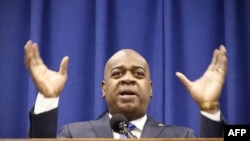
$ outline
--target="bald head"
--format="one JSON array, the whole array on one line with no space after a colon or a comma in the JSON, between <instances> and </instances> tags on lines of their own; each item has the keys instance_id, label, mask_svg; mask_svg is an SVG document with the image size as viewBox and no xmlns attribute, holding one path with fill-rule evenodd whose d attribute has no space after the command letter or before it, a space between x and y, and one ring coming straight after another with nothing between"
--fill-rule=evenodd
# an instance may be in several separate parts
<instances>
[{"instance_id":1,"label":"bald head","mask_svg":"<svg viewBox=\"0 0 250 141\"><path fill-rule=\"evenodd\" d=\"M105 78L105 77L107 73L107 72L111 66L112 65L116 65L113 63L117 63L117 65L117 67L119 63L120 64L124 61L131 62L135 61L135 63L138 63L134 65L143 65L140 67L144 66L148 73L150 79L149 66L145 58L140 54L136 51L132 49L123 49L116 52L116 53L112 55L106 63L104 73L104 80Z\"/></svg>"}]
</instances>

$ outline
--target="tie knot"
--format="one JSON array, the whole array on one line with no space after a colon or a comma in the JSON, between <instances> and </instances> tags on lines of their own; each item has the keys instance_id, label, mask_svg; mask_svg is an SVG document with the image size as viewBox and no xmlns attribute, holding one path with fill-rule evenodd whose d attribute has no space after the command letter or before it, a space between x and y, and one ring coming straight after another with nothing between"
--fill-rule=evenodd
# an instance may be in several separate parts
<instances>
[{"instance_id":1,"label":"tie knot","mask_svg":"<svg viewBox=\"0 0 250 141\"><path fill-rule=\"evenodd\" d=\"M136 126L134 124L130 123L128 123L127 126L128 130L130 131L134 130ZM126 139L127 137L125 134L125 133L121 134L120 135L120 139Z\"/></svg>"},{"instance_id":2,"label":"tie knot","mask_svg":"<svg viewBox=\"0 0 250 141\"><path fill-rule=\"evenodd\" d=\"M133 123L128 123L128 129L131 131L136 127Z\"/></svg>"}]
</instances>

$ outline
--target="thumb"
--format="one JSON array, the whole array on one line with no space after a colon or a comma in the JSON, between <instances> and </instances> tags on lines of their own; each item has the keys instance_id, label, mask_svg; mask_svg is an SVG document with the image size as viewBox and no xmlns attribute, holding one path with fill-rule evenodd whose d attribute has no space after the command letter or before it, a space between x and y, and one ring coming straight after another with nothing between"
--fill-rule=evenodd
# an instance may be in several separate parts
<instances>
[{"instance_id":1,"label":"thumb","mask_svg":"<svg viewBox=\"0 0 250 141\"><path fill-rule=\"evenodd\" d=\"M191 81L188 79L187 78L184 74L180 72L176 72L176 76L178 77L181 82L186 88L188 91L188 89L191 85Z\"/></svg>"},{"instance_id":2,"label":"thumb","mask_svg":"<svg viewBox=\"0 0 250 141\"><path fill-rule=\"evenodd\" d=\"M62 59L60 66L59 71L60 74L65 75L66 74L67 75L68 64L69 58L70 57L66 56Z\"/></svg>"}]
</instances>

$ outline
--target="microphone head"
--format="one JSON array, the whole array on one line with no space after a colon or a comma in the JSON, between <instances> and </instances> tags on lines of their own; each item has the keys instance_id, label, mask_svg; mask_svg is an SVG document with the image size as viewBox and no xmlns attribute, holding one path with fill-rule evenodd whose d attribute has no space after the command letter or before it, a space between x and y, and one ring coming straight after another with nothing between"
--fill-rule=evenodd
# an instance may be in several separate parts
<instances>
[{"instance_id":1,"label":"microphone head","mask_svg":"<svg viewBox=\"0 0 250 141\"><path fill-rule=\"evenodd\" d=\"M125 125L126 127L128 122L128 121L126 117L124 115L120 114L117 114L113 115L110 121L110 125L112 129L116 132L121 133Z\"/></svg>"}]
</instances>

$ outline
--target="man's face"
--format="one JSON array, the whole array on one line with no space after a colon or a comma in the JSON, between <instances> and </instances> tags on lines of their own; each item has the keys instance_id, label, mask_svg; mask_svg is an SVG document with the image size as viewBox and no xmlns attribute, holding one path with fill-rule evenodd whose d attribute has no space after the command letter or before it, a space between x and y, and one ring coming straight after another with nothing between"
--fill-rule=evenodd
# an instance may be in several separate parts
<instances>
[{"instance_id":1,"label":"man's face","mask_svg":"<svg viewBox=\"0 0 250 141\"><path fill-rule=\"evenodd\" d=\"M107 63L105 68L104 79L102 85L103 96L105 99L109 109L109 112L112 114L120 113L125 115L127 118L131 119L137 118L142 116L146 113L149 102L152 95L152 83L150 79L150 74L148 65L144 58L135 52L130 50L124 50L115 54L111 58Z\"/></svg>"}]
</instances>

